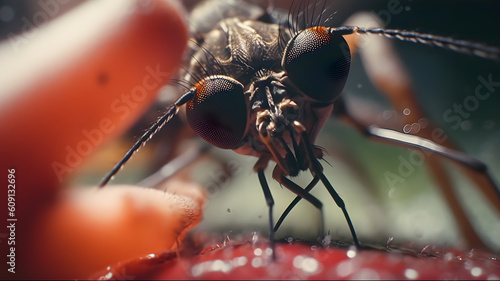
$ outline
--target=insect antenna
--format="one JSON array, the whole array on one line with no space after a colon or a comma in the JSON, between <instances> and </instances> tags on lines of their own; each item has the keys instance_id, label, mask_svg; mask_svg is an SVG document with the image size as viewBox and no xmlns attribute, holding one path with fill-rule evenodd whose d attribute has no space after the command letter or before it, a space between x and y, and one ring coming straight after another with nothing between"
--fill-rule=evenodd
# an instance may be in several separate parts
<instances>
[{"instance_id":1,"label":"insect antenna","mask_svg":"<svg viewBox=\"0 0 500 281\"><path fill-rule=\"evenodd\" d=\"M429 34L398 30L375 28L363 28L352 26L344 26L346 27L330 28L329 29L330 34L339 33L342 35L355 34L372 34L381 35L390 38L394 38L402 41L406 41L439 47L445 49L455 51L455 52L467 54L495 60L500 60L500 48L483 44L470 42L462 40L457 40L447 37L438 36Z\"/></svg>"},{"instance_id":2,"label":"insect antenna","mask_svg":"<svg viewBox=\"0 0 500 281\"><path fill-rule=\"evenodd\" d=\"M131 157L135 152L158 132L166 123L170 121L173 116L175 116L180 106L181 106L193 98L195 91L194 89L185 94L176 101L168 110L164 115L157 120L127 152L123 157L113 168L101 181L99 184L100 188L104 187L111 179L124 165Z\"/></svg>"}]
</instances>

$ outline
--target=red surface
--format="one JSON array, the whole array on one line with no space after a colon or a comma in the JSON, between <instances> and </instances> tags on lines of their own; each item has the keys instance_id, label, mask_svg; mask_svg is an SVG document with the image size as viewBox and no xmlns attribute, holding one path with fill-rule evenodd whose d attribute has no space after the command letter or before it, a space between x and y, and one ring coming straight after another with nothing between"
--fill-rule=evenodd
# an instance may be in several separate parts
<instances>
[{"instance_id":1,"label":"red surface","mask_svg":"<svg viewBox=\"0 0 500 281\"><path fill-rule=\"evenodd\" d=\"M139 259L112 267L108 270L96 275L106 279L208 279L216 280L233 279L394 279L402 280L429 279L439 279L496 280L500 278L500 261L498 257L488 254L471 251L467 253L454 250L440 250L431 254L429 250L425 250L421 253L411 251L395 250L359 250L333 247L325 248L296 242L288 244L280 243L276 245L276 254L277 258L274 262L270 254L269 244L263 241L254 242L229 242L227 246L212 245L207 248L200 254L188 257L177 258L177 254L173 252L158 256Z\"/></svg>"}]
</instances>

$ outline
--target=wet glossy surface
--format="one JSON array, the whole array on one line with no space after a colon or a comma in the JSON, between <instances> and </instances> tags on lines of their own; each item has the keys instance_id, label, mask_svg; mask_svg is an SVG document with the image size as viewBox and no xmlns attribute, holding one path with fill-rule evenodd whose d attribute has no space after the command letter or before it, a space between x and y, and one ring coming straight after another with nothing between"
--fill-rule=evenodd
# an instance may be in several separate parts
<instances>
[{"instance_id":1,"label":"wet glossy surface","mask_svg":"<svg viewBox=\"0 0 500 281\"><path fill-rule=\"evenodd\" d=\"M229 242L224 245L215 244L208 247L200 254L189 258L183 257L179 259L175 253L154 258L146 258L111 268L101 276L105 279L209 279L217 280L230 279L367 279L375 280L384 279L412 280L423 279L456 279L479 280L500 280L500 258L492 254L475 251L464 252L437 247L427 246L419 250L397 249L393 248L358 250L352 247L345 248L312 246L302 242L280 243L276 245L277 260L273 261L268 243L259 237L242 242Z\"/></svg>"}]
</instances>

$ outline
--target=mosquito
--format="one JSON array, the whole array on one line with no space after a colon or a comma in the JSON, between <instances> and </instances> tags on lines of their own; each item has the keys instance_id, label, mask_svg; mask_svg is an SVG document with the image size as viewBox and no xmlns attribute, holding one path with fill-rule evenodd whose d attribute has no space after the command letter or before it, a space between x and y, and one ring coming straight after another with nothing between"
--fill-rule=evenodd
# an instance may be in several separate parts
<instances>
[{"instance_id":1,"label":"mosquito","mask_svg":"<svg viewBox=\"0 0 500 281\"><path fill-rule=\"evenodd\" d=\"M198 26L193 38L196 48L192 53L183 78L184 84L190 85L185 93L170 106L164 115L151 126L104 178L99 187L104 187L138 149L150 139L184 107L188 123L195 133L210 145L223 149L230 149L240 154L256 157L255 168L268 208L269 239L273 249L274 234L288 214L300 200L304 199L321 211L324 204L309 192L320 183L324 186L344 215L355 247L362 247L344 202L323 172L323 150L315 145L316 138L327 120L333 116L347 121L366 136L381 141L432 152L433 156L444 157L461 164L471 178L485 186L498 198L499 190L484 163L456 149L451 142L438 143L431 141L427 130L422 130L411 134L393 129L367 125L356 119L344 102L342 94L350 71L351 57L357 47L357 37L382 37L441 48L489 60L500 60L500 48L461 40L415 32L382 28L378 26L364 27L358 26L362 17L352 17L345 26L329 27L323 25L328 19L324 13L326 3L292 2L289 13L281 13L242 1L210 1L205 7L214 6L216 23L212 27L208 24ZM274 201L264 171L271 162L275 163L271 178L297 195L275 224L273 216ZM313 178L306 187L299 186L291 179L302 172L309 172ZM384 62L397 70L400 63L390 55L384 57ZM415 100L408 92L400 93L389 87L389 95L402 95L409 101ZM424 116L417 102L411 102L412 110L419 116ZM374 75L373 79L384 82L385 78ZM370 23L376 23L378 19L371 17Z\"/></svg>"}]
</instances>

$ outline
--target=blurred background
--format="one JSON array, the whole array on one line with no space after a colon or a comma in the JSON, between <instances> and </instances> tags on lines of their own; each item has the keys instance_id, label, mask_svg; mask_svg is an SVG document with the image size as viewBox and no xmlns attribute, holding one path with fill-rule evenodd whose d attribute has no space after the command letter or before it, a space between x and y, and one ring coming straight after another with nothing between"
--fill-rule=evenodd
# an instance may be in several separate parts
<instances>
[{"instance_id":1,"label":"blurred background","mask_svg":"<svg viewBox=\"0 0 500 281\"><path fill-rule=\"evenodd\" d=\"M464 238L451 211L425 164L412 165L412 172L401 181L389 183L386 176L396 173L405 160L411 161L411 150L368 141L356 131L333 117L321 132L316 143L327 151L323 164L327 177L344 200L361 241L383 245L392 237L397 244L407 242L422 245L461 246ZM392 40L410 76L418 99L428 118L464 151L487 164L496 181L500 181L500 85L492 83L491 94L487 99L478 101L476 109L461 115L456 112L445 118L445 113L471 100L482 78L500 83L500 66L498 62L422 45ZM326 15L331 15L328 26L340 26L349 16L358 11L366 11L379 15L387 28L415 31L500 46L500 20L498 16L500 1L412 1L408 0L352 1L327 1ZM256 159L211 147L183 172L191 179L205 186L210 199L205 208L204 221L192 231L223 233L233 236L237 234L258 231L266 235L268 231L267 207L256 175L252 169ZM175 120L137 154L116 177L115 182L136 183L169 160L202 141L190 138L190 132L180 118ZM183 93L174 87L165 87L162 96L163 100L153 107L124 137L105 146L73 176L71 183L79 185L96 185L148 126L165 111L165 106ZM451 161L443 160L443 164L454 185L454 189L479 236L496 252L500 252L500 214L470 180ZM67 1L53 14L45 10L49 1L12 1L1 0L0 5L0 39L9 40L10 36L45 23L40 11L45 11L48 21L77 5L82 1ZM393 110L384 96L374 88L367 76L359 59L354 59L344 95L360 112L367 112L380 120L388 116L403 114ZM301 202L290 214L277 234L277 238L314 240L321 220L317 211L308 202ZM334 240L352 241L342 213L319 183L312 193L324 203L325 226ZM271 179L272 164L266 173L275 201L275 221L295 196ZM290 7L290 1L270 1L254 1L264 6L274 5L285 10ZM312 179L306 172L294 180L304 187ZM188 11L200 1L183 1ZM394 14L391 7L399 7Z\"/></svg>"}]
</instances>

